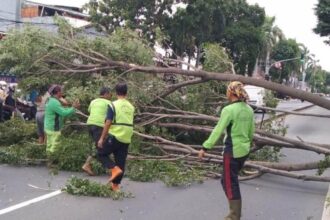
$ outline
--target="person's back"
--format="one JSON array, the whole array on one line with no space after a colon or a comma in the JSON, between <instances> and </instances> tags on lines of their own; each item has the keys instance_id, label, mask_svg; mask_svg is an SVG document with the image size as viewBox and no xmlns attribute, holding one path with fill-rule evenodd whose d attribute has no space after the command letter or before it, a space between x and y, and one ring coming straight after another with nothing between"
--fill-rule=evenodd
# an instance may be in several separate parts
<instances>
[{"instance_id":1,"label":"person's back","mask_svg":"<svg viewBox=\"0 0 330 220\"><path fill-rule=\"evenodd\" d=\"M114 120L111 127L110 128L109 133L114 136L116 137L116 139L123 143L127 143L128 145L131 141L131 138L133 134L133 126L134 112L135 110L133 105L126 99L119 99L113 102L113 106L115 107L115 113Z\"/></svg>"},{"instance_id":2,"label":"person's back","mask_svg":"<svg viewBox=\"0 0 330 220\"><path fill-rule=\"evenodd\" d=\"M253 138L254 128L255 130L254 119L254 114L252 108L245 103L248 99L248 95L244 88L242 83L238 81L233 81L228 85L226 94L229 104L222 109L219 121L208 138L203 144L203 148L199 151L198 156L200 159L204 157L205 153L208 149L212 149L217 142L224 130L226 130L225 143L225 147L223 155L223 166L221 184L228 200L230 212L224 219L235 219L239 220L241 216L241 208L242 203L238 177L240 171L243 167L245 162L248 157Z\"/></svg>"},{"instance_id":3,"label":"person's back","mask_svg":"<svg viewBox=\"0 0 330 220\"><path fill-rule=\"evenodd\" d=\"M90 114L87 120L87 124L90 125L95 125L101 127L105 126L104 125L106 115L107 111L109 105L111 105L111 101L107 99L103 98L96 98L91 102L88 111L89 109Z\"/></svg>"},{"instance_id":4,"label":"person's back","mask_svg":"<svg viewBox=\"0 0 330 220\"><path fill-rule=\"evenodd\" d=\"M229 113L230 121L231 121L227 129L227 133L225 139L225 152L230 151L232 152L234 157L237 158L245 156L249 153L252 140L253 136L254 114L253 109L248 105L244 102L240 101L236 102L230 104L223 109L223 111L227 111Z\"/></svg>"}]
</instances>

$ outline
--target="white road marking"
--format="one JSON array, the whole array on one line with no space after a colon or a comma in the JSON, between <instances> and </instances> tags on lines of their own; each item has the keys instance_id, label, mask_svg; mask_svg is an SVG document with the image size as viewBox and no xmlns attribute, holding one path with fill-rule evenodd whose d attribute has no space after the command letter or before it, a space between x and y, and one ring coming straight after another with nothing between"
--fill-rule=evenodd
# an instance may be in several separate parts
<instances>
[{"instance_id":1,"label":"white road marking","mask_svg":"<svg viewBox=\"0 0 330 220\"><path fill-rule=\"evenodd\" d=\"M15 210L32 204L58 195L62 193L61 189L53 192L36 198L20 203L9 207L4 209L0 210L0 215L2 215Z\"/></svg>"},{"instance_id":2,"label":"white road marking","mask_svg":"<svg viewBox=\"0 0 330 220\"><path fill-rule=\"evenodd\" d=\"M328 191L324 205L323 213L322 216L322 220L329 220L330 218L330 184L329 187Z\"/></svg>"}]
</instances>

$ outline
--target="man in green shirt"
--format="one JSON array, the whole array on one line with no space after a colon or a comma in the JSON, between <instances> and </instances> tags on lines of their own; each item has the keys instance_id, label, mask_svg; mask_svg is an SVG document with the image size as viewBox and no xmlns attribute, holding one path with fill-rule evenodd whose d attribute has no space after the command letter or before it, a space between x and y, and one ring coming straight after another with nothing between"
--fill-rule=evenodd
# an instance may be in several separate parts
<instances>
[{"instance_id":1,"label":"man in green shirt","mask_svg":"<svg viewBox=\"0 0 330 220\"><path fill-rule=\"evenodd\" d=\"M75 108L79 107L79 102L75 102L71 105L74 107L63 107L60 101L63 95L61 86L57 85L52 85L49 90L50 97L46 102L45 108L45 112L44 127L47 139L47 146L46 150L48 155L51 155L58 150L59 144L59 138L61 134L61 130L64 125L64 118L69 117L75 114Z\"/></svg>"},{"instance_id":2,"label":"man in green shirt","mask_svg":"<svg viewBox=\"0 0 330 220\"><path fill-rule=\"evenodd\" d=\"M87 124L89 128L89 132L94 142L96 148L99 139L102 133L107 113L108 108L111 104L111 91L109 87L103 87L100 91L100 95L97 99L92 100L89 106L88 111L90 114L87 120ZM87 160L86 161L82 167L83 171L90 175L94 175L92 168L90 163L94 156L88 156Z\"/></svg>"},{"instance_id":3,"label":"man in green shirt","mask_svg":"<svg viewBox=\"0 0 330 220\"><path fill-rule=\"evenodd\" d=\"M134 113L135 109L131 103L126 99L127 93L127 87L126 83L118 83L115 88L117 96L117 100L112 103L108 110L106 119L102 134L98 142L98 151L97 156L102 165L109 170L110 177L108 182L112 184L111 185L112 190L117 191L120 189L120 185L124 172L128 150L129 145L133 134L133 125ZM114 155L115 162L110 159L109 157L110 153Z\"/></svg>"},{"instance_id":4,"label":"man in green shirt","mask_svg":"<svg viewBox=\"0 0 330 220\"><path fill-rule=\"evenodd\" d=\"M249 154L255 128L254 119L254 113L251 107L246 103L248 96L243 87L243 83L236 81L230 83L227 89L227 97L230 103L222 109L219 121L209 137L203 144L203 149L200 150L199 154L199 158L202 158L207 150L213 148L223 132L226 131L226 135L224 141L225 146L223 156L223 173L221 182L229 203L230 213L224 220L239 220L241 216L241 197L238 178L239 171L241 170Z\"/></svg>"}]
</instances>

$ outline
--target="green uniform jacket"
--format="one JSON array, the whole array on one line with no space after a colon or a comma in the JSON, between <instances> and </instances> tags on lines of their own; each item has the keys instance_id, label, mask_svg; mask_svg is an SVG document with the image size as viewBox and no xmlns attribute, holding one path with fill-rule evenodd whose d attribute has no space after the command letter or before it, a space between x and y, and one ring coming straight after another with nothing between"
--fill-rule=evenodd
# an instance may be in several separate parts
<instances>
[{"instance_id":1,"label":"green uniform jacket","mask_svg":"<svg viewBox=\"0 0 330 220\"><path fill-rule=\"evenodd\" d=\"M87 123L89 125L95 125L100 127L104 127L106 116L109 105L111 105L111 101L103 98L95 98L90 104L88 110L90 114L88 118Z\"/></svg>"},{"instance_id":2,"label":"green uniform jacket","mask_svg":"<svg viewBox=\"0 0 330 220\"><path fill-rule=\"evenodd\" d=\"M70 116L75 113L75 108L72 107L68 108L64 108L59 101L59 100L53 97L50 97L46 103L45 108L45 110L44 129L50 131L60 131L62 128L64 124L64 117Z\"/></svg>"},{"instance_id":3,"label":"green uniform jacket","mask_svg":"<svg viewBox=\"0 0 330 220\"><path fill-rule=\"evenodd\" d=\"M255 128L254 117L254 113L251 107L244 102L238 101L229 104L222 109L219 121L209 137L203 144L203 148L209 149L213 148L216 143L226 128L226 135L224 141L225 146L224 153L228 152L232 154L234 158L238 158L243 157L249 154Z\"/></svg>"}]
</instances>

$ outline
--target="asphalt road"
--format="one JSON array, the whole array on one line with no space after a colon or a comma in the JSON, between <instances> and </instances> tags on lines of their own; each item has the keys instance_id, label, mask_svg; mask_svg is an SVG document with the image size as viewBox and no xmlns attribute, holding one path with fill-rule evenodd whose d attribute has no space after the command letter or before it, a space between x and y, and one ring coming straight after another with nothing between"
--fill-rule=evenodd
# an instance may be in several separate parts
<instances>
[{"instance_id":1,"label":"asphalt road","mask_svg":"<svg viewBox=\"0 0 330 220\"><path fill-rule=\"evenodd\" d=\"M302 102L298 99L293 99L289 100L282 100L278 103L277 108L278 109L288 111L303 110L301 109L307 108L313 105L309 102L306 101ZM255 120L257 121L261 121L263 115L260 111L255 114ZM269 117L270 116L266 113L264 116L264 120L268 119ZM276 115L282 115L285 113L281 112L276 112Z\"/></svg>"},{"instance_id":2,"label":"asphalt road","mask_svg":"<svg viewBox=\"0 0 330 220\"><path fill-rule=\"evenodd\" d=\"M127 178L123 180L124 191L132 192L136 198L114 201L110 199L72 196L64 193L9 212L1 215L2 210L57 190L64 186L67 179L72 175L84 176L85 174L62 172L55 176L50 176L46 168L13 167L5 165L0 165L0 219L12 220L59 219L82 220L96 219L101 220L105 219L118 220L166 220L174 219L183 220L197 220L206 219L211 220L222 219L227 213L227 202L218 180L208 180L201 184L195 184L187 188L168 188L162 182L148 183L131 182ZM243 213L242 220L286 220L321 219L324 202L328 189L329 183L308 182L271 175L265 175L261 178L241 183L241 189L243 197ZM299 116L287 116L287 121L289 125L288 136L293 137L299 136L306 141L329 142L328 127L330 120L322 118L303 118ZM308 162L317 159L319 155L296 150L284 150L282 161ZM329 114L329 111L314 107L308 112ZM106 176L101 177L92 177L94 181L106 182ZM34 185L44 189L33 188ZM330 175L327 170L326 175ZM316 171L308 171L314 173Z\"/></svg>"}]
</instances>

